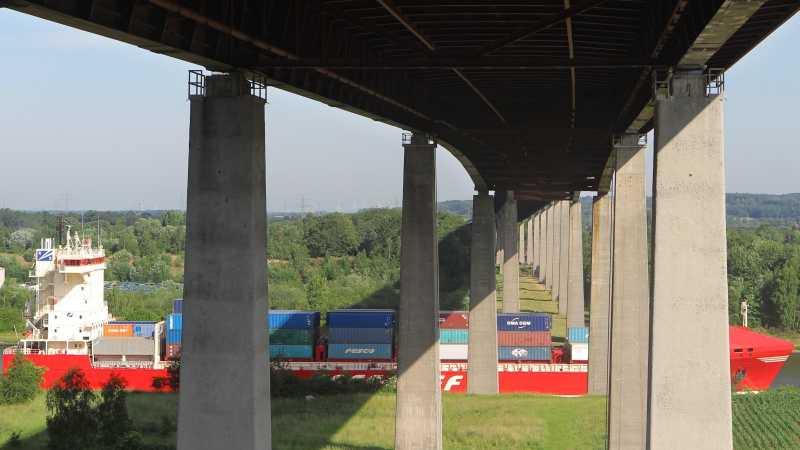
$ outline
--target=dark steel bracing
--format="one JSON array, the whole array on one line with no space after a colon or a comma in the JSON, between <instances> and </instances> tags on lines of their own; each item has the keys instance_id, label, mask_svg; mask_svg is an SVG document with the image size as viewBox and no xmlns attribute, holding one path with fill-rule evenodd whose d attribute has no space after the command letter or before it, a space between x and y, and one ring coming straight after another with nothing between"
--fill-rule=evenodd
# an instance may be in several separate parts
<instances>
[{"instance_id":1,"label":"dark steel bracing","mask_svg":"<svg viewBox=\"0 0 800 450\"><path fill-rule=\"evenodd\" d=\"M647 111L652 94L651 71L671 69L684 61L703 32L728 9L740 6L743 0L296 0L267 1L247 0L8 0L0 5L135 44L150 50L194 62L215 70L245 70L264 74L270 84L397 126L432 134L462 161L478 186L495 190L515 189L523 211L578 190L597 190L611 147L611 135L626 132L644 132L653 127ZM799 9L797 0L750 1L754 9L704 61L709 68L727 69Z\"/></svg>"}]
</instances>

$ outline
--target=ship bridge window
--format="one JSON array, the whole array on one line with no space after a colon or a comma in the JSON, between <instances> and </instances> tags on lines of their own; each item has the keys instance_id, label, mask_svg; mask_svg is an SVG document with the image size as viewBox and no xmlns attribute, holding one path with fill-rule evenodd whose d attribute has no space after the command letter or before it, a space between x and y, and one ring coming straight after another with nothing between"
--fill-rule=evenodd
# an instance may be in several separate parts
<instances>
[{"instance_id":1,"label":"ship bridge window","mask_svg":"<svg viewBox=\"0 0 800 450\"><path fill-rule=\"evenodd\" d=\"M740 353L744 350L741 348L737 348L733 350L735 351L733 352Z\"/></svg>"}]
</instances>

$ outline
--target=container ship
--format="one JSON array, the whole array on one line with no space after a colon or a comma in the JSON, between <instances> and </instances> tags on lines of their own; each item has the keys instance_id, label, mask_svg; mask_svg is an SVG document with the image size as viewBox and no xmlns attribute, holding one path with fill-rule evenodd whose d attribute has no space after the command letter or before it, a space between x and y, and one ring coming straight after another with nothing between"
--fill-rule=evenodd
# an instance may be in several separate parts
<instances>
[{"instance_id":1,"label":"container ship","mask_svg":"<svg viewBox=\"0 0 800 450\"><path fill-rule=\"evenodd\" d=\"M175 299L171 313L159 322L115 321L104 299L105 253L101 245L93 246L91 239L81 237L67 228L65 244L54 247L51 239L45 239L35 253L35 263L31 274L35 294L24 313L27 325L25 334L17 345L3 350L2 361L4 371L17 352L44 369L42 388L48 388L73 367L85 372L92 388L100 389L114 372L126 380L128 389L142 391L170 390L168 369L181 355L183 299ZM320 312L272 310L264 322L269 330L271 363L306 379L321 373L334 377L347 376L357 379L390 377L396 370L396 314L394 310L370 309L346 309L327 312L323 327ZM497 315L498 372L499 386L501 393L531 392L561 395L583 395L588 392L589 328L568 328L565 342L555 345L551 331L553 318L547 314L520 313ZM767 390L794 348L790 342L757 333L742 327L730 327L731 378L737 390ZM468 383L467 374L469 315L464 311L442 311L440 315L439 351L441 362L441 386L443 391L466 392Z\"/></svg>"}]
</instances>

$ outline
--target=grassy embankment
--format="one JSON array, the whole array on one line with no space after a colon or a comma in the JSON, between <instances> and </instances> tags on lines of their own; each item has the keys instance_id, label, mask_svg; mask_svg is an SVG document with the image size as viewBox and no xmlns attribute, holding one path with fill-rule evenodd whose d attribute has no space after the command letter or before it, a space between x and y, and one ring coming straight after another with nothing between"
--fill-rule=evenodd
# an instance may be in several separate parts
<instances>
[{"instance_id":1,"label":"grassy embankment","mask_svg":"<svg viewBox=\"0 0 800 450\"><path fill-rule=\"evenodd\" d=\"M532 277L527 268L527 274L523 269L520 274L520 311L533 312L549 313L553 314L553 320L551 333L554 339L554 345L559 345L565 340L566 334L566 317L562 316L558 314L558 303L552 300L550 291ZM502 313L503 285L502 274L497 274L497 311Z\"/></svg>"}]
</instances>

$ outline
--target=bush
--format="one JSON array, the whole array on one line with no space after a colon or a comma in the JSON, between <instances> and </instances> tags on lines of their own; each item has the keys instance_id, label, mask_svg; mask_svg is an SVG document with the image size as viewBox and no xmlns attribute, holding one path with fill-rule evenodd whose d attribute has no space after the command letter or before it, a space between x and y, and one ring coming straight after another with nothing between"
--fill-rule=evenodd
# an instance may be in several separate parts
<instances>
[{"instance_id":1,"label":"bush","mask_svg":"<svg viewBox=\"0 0 800 450\"><path fill-rule=\"evenodd\" d=\"M94 406L96 396L90 389L90 385L84 373L80 369L72 368L48 391L46 401L48 416L46 421L49 438L48 448L54 450L92 449L96 441L98 426Z\"/></svg>"},{"instance_id":2,"label":"bush","mask_svg":"<svg viewBox=\"0 0 800 450\"><path fill-rule=\"evenodd\" d=\"M20 353L16 353L5 375L0 378L0 403L9 404L28 402L34 398L41 382L44 369L35 365L26 359Z\"/></svg>"},{"instance_id":3,"label":"bush","mask_svg":"<svg viewBox=\"0 0 800 450\"><path fill-rule=\"evenodd\" d=\"M122 436L127 436L131 430L131 421L129 418L127 408L127 393L125 390L126 382L123 378L116 374L112 374L108 381L103 388L101 394L101 400L96 409L96 415L98 426L98 434L99 442L105 446L115 446ZM120 448L133 448L135 447L124 446Z\"/></svg>"}]
</instances>

